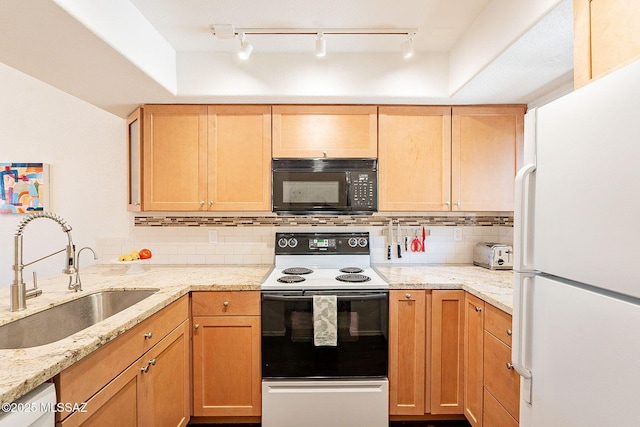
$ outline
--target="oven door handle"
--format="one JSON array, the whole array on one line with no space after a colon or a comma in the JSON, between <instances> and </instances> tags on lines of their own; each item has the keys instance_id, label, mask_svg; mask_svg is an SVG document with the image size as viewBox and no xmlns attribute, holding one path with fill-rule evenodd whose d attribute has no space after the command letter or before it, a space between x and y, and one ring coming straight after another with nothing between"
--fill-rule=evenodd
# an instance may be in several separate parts
<instances>
[{"instance_id":1,"label":"oven door handle","mask_svg":"<svg viewBox=\"0 0 640 427\"><path fill-rule=\"evenodd\" d=\"M388 298L388 294L386 293L364 294L338 294L328 293L320 294L316 293L315 295L336 295L338 300L382 300ZM263 294L261 299L268 301L278 301L309 300L313 299L313 295L285 295Z\"/></svg>"}]
</instances>

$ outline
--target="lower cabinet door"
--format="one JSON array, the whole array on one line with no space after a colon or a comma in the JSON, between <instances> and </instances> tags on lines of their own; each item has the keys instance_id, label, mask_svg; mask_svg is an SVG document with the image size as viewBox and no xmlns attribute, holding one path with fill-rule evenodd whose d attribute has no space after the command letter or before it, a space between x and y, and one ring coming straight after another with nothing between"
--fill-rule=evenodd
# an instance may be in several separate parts
<instances>
[{"instance_id":1,"label":"lower cabinet door","mask_svg":"<svg viewBox=\"0 0 640 427\"><path fill-rule=\"evenodd\" d=\"M177 427L187 426L190 415L190 358L189 321L184 321L181 326L174 330L157 345L148 352L142 360L142 370L144 397L144 408L140 410L140 414L143 418L140 426Z\"/></svg>"},{"instance_id":2,"label":"lower cabinet door","mask_svg":"<svg viewBox=\"0 0 640 427\"><path fill-rule=\"evenodd\" d=\"M426 333L425 329L426 321L426 295L424 290L391 290L389 297L390 308L389 313L389 415L421 415L425 413L425 345Z\"/></svg>"},{"instance_id":3,"label":"lower cabinet door","mask_svg":"<svg viewBox=\"0 0 640 427\"><path fill-rule=\"evenodd\" d=\"M432 336L431 383L431 414L464 414L463 402L464 320L464 290L434 290L432 294Z\"/></svg>"},{"instance_id":4,"label":"lower cabinet door","mask_svg":"<svg viewBox=\"0 0 640 427\"><path fill-rule=\"evenodd\" d=\"M484 427L518 427L518 423L491 394L485 388L484 393L484 404L483 415Z\"/></svg>"},{"instance_id":5,"label":"lower cabinet door","mask_svg":"<svg viewBox=\"0 0 640 427\"><path fill-rule=\"evenodd\" d=\"M140 368L140 359L123 372L87 401L86 405L83 410L70 415L59 424L64 427L70 427L81 426L85 427L94 426L117 426L128 427L141 425L138 416L139 395L142 385L142 378Z\"/></svg>"},{"instance_id":6,"label":"lower cabinet door","mask_svg":"<svg viewBox=\"0 0 640 427\"><path fill-rule=\"evenodd\" d=\"M260 316L203 316L193 318L193 394L194 407L193 411L195 416L260 416L261 409Z\"/></svg>"}]
</instances>

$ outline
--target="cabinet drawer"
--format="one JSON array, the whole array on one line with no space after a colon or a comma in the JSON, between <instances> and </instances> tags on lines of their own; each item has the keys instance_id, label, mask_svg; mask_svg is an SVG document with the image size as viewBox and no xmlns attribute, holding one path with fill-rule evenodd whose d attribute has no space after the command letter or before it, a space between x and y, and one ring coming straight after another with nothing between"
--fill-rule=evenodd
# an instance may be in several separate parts
<instances>
[{"instance_id":1,"label":"cabinet drawer","mask_svg":"<svg viewBox=\"0 0 640 427\"><path fill-rule=\"evenodd\" d=\"M170 332L188 318L188 297L184 296L164 309L145 320L110 343L97 350L60 373L55 379L59 402L84 402L123 371L144 353L156 344ZM151 333L150 337L144 336Z\"/></svg>"},{"instance_id":2,"label":"cabinet drawer","mask_svg":"<svg viewBox=\"0 0 640 427\"><path fill-rule=\"evenodd\" d=\"M510 347L512 346L512 319L511 315L488 304L486 304L485 313L485 329Z\"/></svg>"},{"instance_id":3,"label":"cabinet drawer","mask_svg":"<svg viewBox=\"0 0 640 427\"><path fill-rule=\"evenodd\" d=\"M509 413L513 417L518 421L519 405L519 376L513 367L511 367L511 349L491 334L485 331L484 336L484 386L492 395L497 397L499 401Z\"/></svg>"},{"instance_id":4,"label":"cabinet drawer","mask_svg":"<svg viewBox=\"0 0 640 427\"><path fill-rule=\"evenodd\" d=\"M489 392L485 388L484 393L483 422L483 427L518 427L519 424Z\"/></svg>"},{"instance_id":5,"label":"cabinet drawer","mask_svg":"<svg viewBox=\"0 0 640 427\"><path fill-rule=\"evenodd\" d=\"M256 291L223 291L219 292L215 291L207 292L192 292L192 312L193 316L205 316L226 315L230 316L237 315L260 315L260 292Z\"/></svg>"}]
</instances>

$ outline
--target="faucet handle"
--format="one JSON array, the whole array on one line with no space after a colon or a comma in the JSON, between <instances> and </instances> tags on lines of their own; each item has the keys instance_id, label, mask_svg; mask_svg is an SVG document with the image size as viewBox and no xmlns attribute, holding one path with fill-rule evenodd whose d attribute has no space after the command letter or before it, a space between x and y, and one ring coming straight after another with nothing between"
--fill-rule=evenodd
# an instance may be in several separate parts
<instances>
[{"instance_id":1,"label":"faucet handle","mask_svg":"<svg viewBox=\"0 0 640 427\"><path fill-rule=\"evenodd\" d=\"M36 271L33 271L33 278L34 284L32 289L26 290L25 300L26 299L28 299L36 297L42 294L42 290L37 287L37 275Z\"/></svg>"}]
</instances>

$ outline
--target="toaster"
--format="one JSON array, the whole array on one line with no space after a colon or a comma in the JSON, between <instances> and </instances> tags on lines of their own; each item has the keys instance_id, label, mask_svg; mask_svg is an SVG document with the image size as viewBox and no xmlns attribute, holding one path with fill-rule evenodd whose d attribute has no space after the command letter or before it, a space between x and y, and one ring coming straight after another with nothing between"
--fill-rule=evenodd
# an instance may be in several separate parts
<instances>
[{"instance_id":1,"label":"toaster","mask_svg":"<svg viewBox=\"0 0 640 427\"><path fill-rule=\"evenodd\" d=\"M473 264L479 266L493 270L509 270L513 268L513 253L512 246L493 242L482 242L476 244L474 250Z\"/></svg>"}]
</instances>

